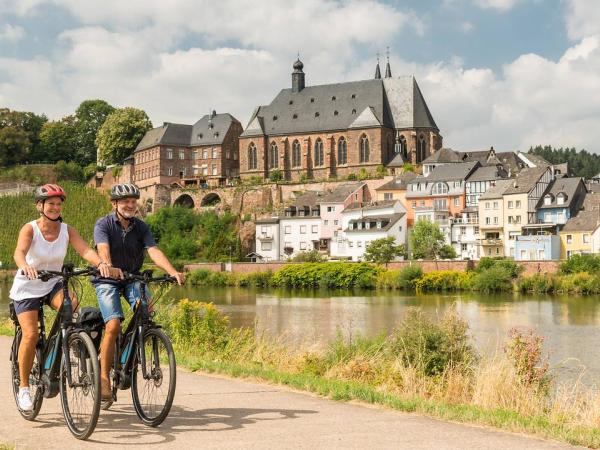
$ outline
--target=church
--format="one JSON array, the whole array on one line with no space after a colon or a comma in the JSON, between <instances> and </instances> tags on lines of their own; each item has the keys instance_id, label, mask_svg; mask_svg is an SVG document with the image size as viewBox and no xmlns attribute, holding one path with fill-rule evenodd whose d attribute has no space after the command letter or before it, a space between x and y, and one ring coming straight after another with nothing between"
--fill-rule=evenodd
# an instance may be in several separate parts
<instances>
[{"instance_id":1,"label":"church","mask_svg":"<svg viewBox=\"0 0 600 450\"><path fill-rule=\"evenodd\" d=\"M393 169L406 163L419 164L442 147L442 138L414 76L392 77L389 59L382 79L378 61L373 79L307 87L303 63L298 59L293 65L290 88L282 89L269 105L257 107L239 138L240 178L256 177L269 178L272 171L279 170L284 180L297 181L304 179L335 179L358 173L363 168L370 173L382 165Z\"/></svg>"}]
</instances>

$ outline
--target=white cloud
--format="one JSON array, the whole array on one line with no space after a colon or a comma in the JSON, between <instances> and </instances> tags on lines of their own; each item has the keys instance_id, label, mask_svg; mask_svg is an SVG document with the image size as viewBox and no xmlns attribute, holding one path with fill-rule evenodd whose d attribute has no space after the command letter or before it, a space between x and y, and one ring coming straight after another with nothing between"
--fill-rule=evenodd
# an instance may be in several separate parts
<instances>
[{"instance_id":1,"label":"white cloud","mask_svg":"<svg viewBox=\"0 0 600 450\"><path fill-rule=\"evenodd\" d=\"M0 27L0 41L6 41L10 43L15 43L21 40L25 35L25 31L22 27L14 25L8 24L3 25L5 26Z\"/></svg>"},{"instance_id":2,"label":"white cloud","mask_svg":"<svg viewBox=\"0 0 600 450\"><path fill-rule=\"evenodd\" d=\"M466 34L471 32L475 28L474 24L468 21L464 21L460 24L460 28L462 32Z\"/></svg>"},{"instance_id":3,"label":"white cloud","mask_svg":"<svg viewBox=\"0 0 600 450\"><path fill-rule=\"evenodd\" d=\"M566 18L568 37L575 40L595 34L600 34L600 5L597 0L567 0L567 13Z\"/></svg>"},{"instance_id":4,"label":"white cloud","mask_svg":"<svg viewBox=\"0 0 600 450\"><path fill-rule=\"evenodd\" d=\"M474 0L475 5L485 9L494 9L502 11L506 11L510 9L522 0Z\"/></svg>"}]
</instances>

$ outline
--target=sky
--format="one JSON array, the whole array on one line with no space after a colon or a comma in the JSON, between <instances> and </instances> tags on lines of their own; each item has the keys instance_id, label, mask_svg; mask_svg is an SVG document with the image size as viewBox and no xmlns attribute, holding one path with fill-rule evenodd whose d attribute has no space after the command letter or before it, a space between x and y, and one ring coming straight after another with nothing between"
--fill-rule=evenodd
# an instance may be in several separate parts
<instances>
[{"instance_id":1,"label":"sky","mask_svg":"<svg viewBox=\"0 0 600 450\"><path fill-rule=\"evenodd\" d=\"M600 0L297 0L293 2L269 0L0 0L0 107L44 113L53 121L72 113L84 99L101 98L118 107L133 106L145 110L156 127L166 121L191 124L210 111L231 112L245 127L255 107L269 103L281 89L291 87L292 65L299 51L309 85L373 78L378 52L384 65L388 47L393 76L414 74L444 139L444 146L465 151L493 147L499 151L524 150L536 145L569 146L600 153Z\"/></svg>"}]
</instances>

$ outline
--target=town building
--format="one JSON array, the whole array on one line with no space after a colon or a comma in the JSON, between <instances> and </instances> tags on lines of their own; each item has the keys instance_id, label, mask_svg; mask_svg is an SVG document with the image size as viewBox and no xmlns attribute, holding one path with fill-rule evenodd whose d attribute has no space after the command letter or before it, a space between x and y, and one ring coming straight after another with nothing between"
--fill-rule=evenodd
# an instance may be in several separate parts
<instances>
[{"instance_id":1,"label":"town building","mask_svg":"<svg viewBox=\"0 0 600 450\"><path fill-rule=\"evenodd\" d=\"M485 193L480 196L478 200L478 212L480 243L480 256L501 257L505 256L504 245L504 209L503 196L504 192L511 184L513 180L509 179L505 180L497 180L494 186L490 186Z\"/></svg>"},{"instance_id":2,"label":"town building","mask_svg":"<svg viewBox=\"0 0 600 450\"><path fill-rule=\"evenodd\" d=\"M531 255L531 238L523 238L525 248L519 250L519 256L515 254L516 243L519 236L523 235L523 227L532 224L537 225L537 213L536 209L540 200L549 187L553 179L552 167L546 166L523 168L518 176L512 180L508 188L504 191L503 198L505 255L517 259L521 257L521 250L526 250L526 255ZM548 245L542 244L539 249L543 250L546 256ZM547 239L548 241L552 241L551 237ZM549 248L554 248L552 243Z\"/></svg>"},{"instance_id":3,"label":"town building","mask_svg":"<svg viewBox=\"0 0 600 450\"><path fill-rule=\"evenodd\" d=\"M569 178L561 177L555 179L549 189L540 200L537 209L537 219L540 223L557 225L560 227L566 224L571 217L575 216L583 204L587 191L583 178L579 177Z\"/></svg>"},{"instance_id":4,"label":"town building","mask_svg":"<svg viewBox=\"0 0 600 450\"><path fill-rule=\"evenodd\" d=\"M368 203L371 199L369 190L366 184L362 182L349 182L337 186L330 192L323 194L318 201L320 208L320 213L322 221L320 239L322 249L329 255L331 243L335 241L342 229L342 212L349 206L353 204L361 204Z\"/></svg>"},{"instance_id":5,"label":"town building","mask_svg":"<svg viewBox=\"0 0 600 450\"><path fill-rule=\"evenodd\" d=\"M279 218L275 217L271 218L267 218L259 219L255 222L256 226L255 241L256 254L260 256L261 260L265 262L280 260L280 243Z\"/></svg>"},{"instance_id":6,"label":"town building","mask_svg":"<svg viewBox=\"0 0 600 450\"><path fill-rule=\"evenodd\" d=\"M230 180L239 177L239 136L242 131L242 124L229 113L218 114L214 111L210 114L204 116L193 125L178 124L166 122L161 126L148 131L137 146L133 154L134 160L133 181L141 188L157 184L169 185L176 183L181 185L218 186L226 185Z\"/></svg>"},{"instance_id":7,"label":"town building","mask_svg":"<svg viewBox=\"0 0 600 450\"><path fill-rule=\"evenodd\" d=\"M331 257L337 259L348 259L354 261L360 261L364 259L364 253L370 242L374 240L389 237L394 237L396 244L406 244L407 228L407 216L404 208L399 201L384 201L366 205L356 205L346 208L342 213L342 233L338 234L337 245L332 245Z\"/></svg>"},{"instance_id":8,"label":"town building","mask_svg":"<svg viewBox=\"0 0 600 450\"><path fill-rule=\"evenodd\" d=\"M285 208L284 212L284 216L279 217L279 260L284 260L288 258L292 258L300 252L316 250L325 252L327 250L324 246L320 239L322 222L321 221L319 201L323 194L321 191L307 191L295 199L294 205Z\"/></svg>"},{"instance_id":9,"label":"town building","mask_svg":"<svg viewBox=\"0 0 600 450\"><path fill-rule=\"evenodd\" d=\"M516 176L524 167L534 167L533 163L527 162L522 159L514 152L496 152L492 146L489 150L460 152L449 148L443 148L423 161L423 174L427 175L437 167L442 165L463 163L470 162L478 162L483 166L502 166L508 177Z\"/></svg>"},{"instance_id":10,"label":"town building","mask_svg":"<svg viewBox=\"0 0 600 450\"><path fill-rule=\"evenodd\" d=\"M600 253L600 193L594 192L587 192L583 201L582 207L577 214L570 218L561 230L559 234L561 241L561 259L568 258L576 254L587 254Z\"/></svg>"},{"instance_id":11,"label":"town building","mask_svg":"<svg viewBox=\"0 0 600 450\"><path fill-rule=\"evenodd\" d=\"M408 212L408 204L406 198L407 187L409 182L415 179L418 175L414 172L406 171L394 177L390 180L375 189L377 202L398 200ZM412 216L407 214L407 222L409 227L413 226L414 214Z\"/></svg>"},{"instance_id":12,"label":"town building","mask_svg":"<svg viewBox=\"0 0 600 450\"><path fill-rule=\"evenodd\" d=\"M465 181L480 165L479 161L438 166L426 176L418 176L409 182L406 194L408 221L412 223L419 220L426 220L437 223L446 237L448 243L451 244L451 222L450 218L460 216L465 206Z\"/></svg>"},{"instance_id":13,"label":"town building","mask_svg":"<svg viewBox=\"0 0 600 450\"><path fill-rule=\"evenodd\" d=\"M375 79L314 86L306 86L303 62L294 62L290 88L282 89L269 105L257 107L240 137L240 174L242 178L257 176L267 179L275 171L279 171L285 180L343 178L361 171L375 172L377 166L386 165L395 159L419 164L442 146L442 137L417 83L414 77L392 77L388 70L384 79L377 73Z\"/></svg>"}]
</instances>

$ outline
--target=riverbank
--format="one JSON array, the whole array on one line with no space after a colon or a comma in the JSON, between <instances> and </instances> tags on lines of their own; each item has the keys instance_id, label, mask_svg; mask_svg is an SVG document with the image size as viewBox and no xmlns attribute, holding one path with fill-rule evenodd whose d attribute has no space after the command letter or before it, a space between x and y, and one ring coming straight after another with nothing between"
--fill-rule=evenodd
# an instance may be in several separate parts
<instances>
[{"instance_id":1,"label":"riverbank","mask_svg":"<svg viewBox=\"0 0 600 450\"><path fill-rule=\"evenodd\" d=\"M188 368L262 380L312 392L338 400L358 400L448 420L487 425L512 431L529 433L595 448L600 447L600 399L593 390L584 388L575 381L559 384L547 366L541 339L525 330L513 333L505 342L506 349L491 357L482 357L473 349L467 324L452 310L439 321L428 320L417 308L409 310L389 334L368 338L355 334L338 337L317 347L312 342L290 343L288 336L268 336L256 333L250 328L230 328L228 320L214 305L184 300L169 305L159 302L156 317L173 340L179 363ZM87 284L82 295L84 304L95 304L93 292ZM12 327L4 325L3 334L12 334Z\"/></svg>"}]
</instances>

